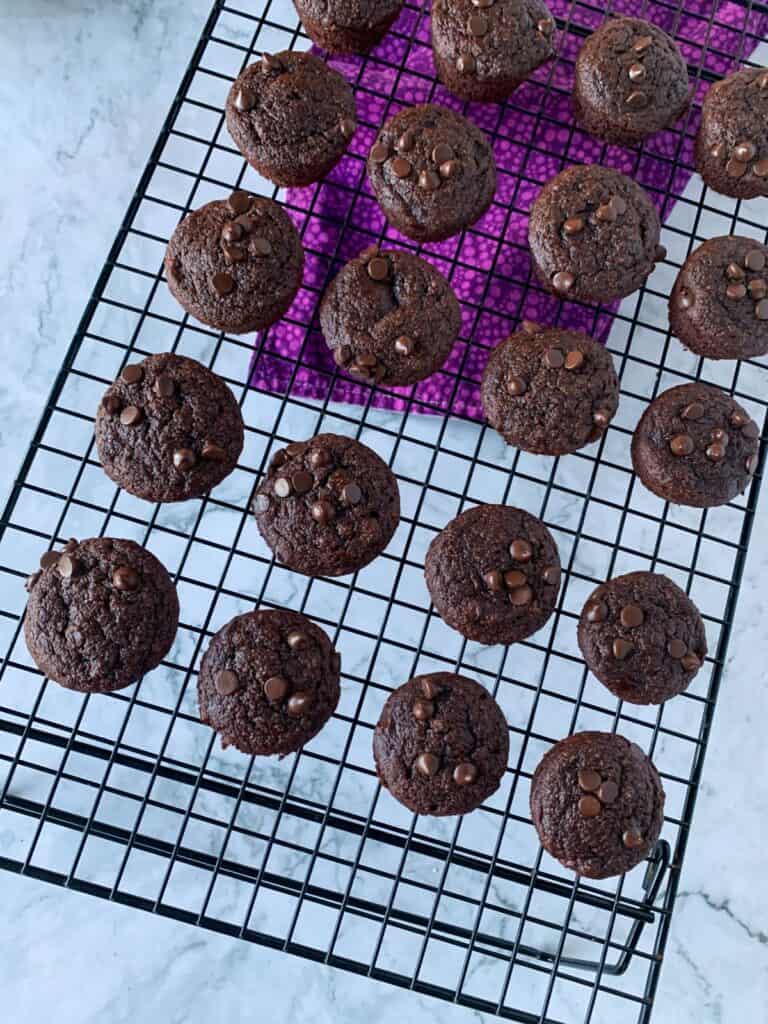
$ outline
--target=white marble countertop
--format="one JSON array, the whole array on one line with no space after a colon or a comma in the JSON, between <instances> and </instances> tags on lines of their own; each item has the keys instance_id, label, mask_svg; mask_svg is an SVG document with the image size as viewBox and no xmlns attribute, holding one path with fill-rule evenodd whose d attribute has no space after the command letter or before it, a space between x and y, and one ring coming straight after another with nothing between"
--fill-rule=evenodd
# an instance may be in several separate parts
<instances>
[{"instance_id":1,"label":"white marble countertop","mask_svg":"<svg viewBox=\"0 0 768 1024\"><path fill-rule=\"evenodd\" d=\"M4 185L0 197L0 289L4 312L3 372L0 376L0 492L5 496L24 453L50 387L210 6L203 0L26 0L0 6L0 119L6 140ZM251 1019L255 1012L269 1020L368 1021L372 1024L417 1020L461 1021L481 1015L224 937L0 872L1 924L0 988L4 1020L40 1022L53 1017L58 1024L118 1024L122 1021L198 1022ZM765 884L768 793L765 736L768 707L763 648L768 610L768 551L763 514L754 535L654 1016L655 1024L737 1024L764 1019L768 996L768 890Z\"/></svg>"}]
</instances>

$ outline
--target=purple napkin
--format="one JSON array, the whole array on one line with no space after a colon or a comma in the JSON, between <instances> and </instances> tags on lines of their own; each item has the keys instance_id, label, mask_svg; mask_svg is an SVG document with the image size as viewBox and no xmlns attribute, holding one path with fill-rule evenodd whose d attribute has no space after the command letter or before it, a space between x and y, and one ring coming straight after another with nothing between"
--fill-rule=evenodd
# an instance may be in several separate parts
<instances>
[{"instance_id":1,"label":"purple napkin","mask_svg":"<svg viewBox=\"0 0 768 1024\"><path fill-rule=\"evenodd\" d=\"M503 105L471 104L464 111L493 138L499 174L496 201L479 222L460 237L416 249L449 278L462 304L463 330L444 369L414 387L382 390L356 383L336 367L319 330L317 310L322 292L344 263L369 245L384 242L390 247L417 248L388 225L372 195L365 174L365 159L379 125L405 105L433 101L462 111L464 105L436 82L431 55L428 10L405 9L389 37L367 57L334 58L331 62L355 88L360 124L349 153L324 181L308 188L288 190L287 207L302 235L306 251L305 283L286 318L259 337L251 369L251 384L258 389L306 398L372 405L381 408L483 418L478 385L489 349L510 334L524 318L583 330L605 341L617 306L592 307L562 302L542 293L532 276L527 246L528 211L542 184L570 163L605 163L630 175L648 190L665 221L693 172L693 143L699 119L698 104L708 84L696 77L696 103L684 123L649 140L640 151L605 145L575 127L570 107L574 59L585 36L603 20L602 14L569 0L555 0L549 6L558 17L570 19L558 37L559 60L542 68ZM666 2L619 0L612 5L613 14L641 14L675 36L690 67L724 76L745 61L768 30L768 17L732 1L686 0L679 11Z\"/></svg>"}]
</instances>

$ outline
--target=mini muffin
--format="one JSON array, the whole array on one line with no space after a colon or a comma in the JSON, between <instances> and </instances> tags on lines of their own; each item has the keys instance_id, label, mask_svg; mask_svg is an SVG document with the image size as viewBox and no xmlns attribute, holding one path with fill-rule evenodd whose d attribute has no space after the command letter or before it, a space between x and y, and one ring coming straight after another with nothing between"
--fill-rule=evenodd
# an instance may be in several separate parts
<instances>
[{"instance_id":1,"label":"mini muffin","mask_svg":"<svg viewBox=\"0 0 768 1024\"><path fill-rule=\"evenodd\" d=\"M170 651L178 626L179 604L174 584L158 558L131 540L100 537L80 542L72 539L61 552L48 551L41 559L39 570L26 581L30 594L24 622L25 639L32 658L42 673L67 688L87 693L104 693L127 687L157 666Z\"/></svg>"},{"instance_id":2,"label":"mini muffin","mask_svg":"<svg viewBox=\"0 0 768 1024\"><path fill-rule=\"evenodd\" d=\"M658 214L646 192L630 178L608 167L593 165L572 165L545 184L532 206L529 224L529 242L533 267L544 288L561 298L606 303L628 296L642 286L657 262L667 254L659 245L660 225Z\"/></svg>"},{"instance_id":3,"label":"mini muffin","mask_svg":"<svg viewBox=\"0 0 768 1024\"><path fill-rule=\"evenodd\" d=\"M96 443L103 470L114 482L141 499L159 502L182 501L205 494L227 477L235 468L244 444L244 427L240 407L228 386L213 372L193 359L171 353L161 353L124 367L116 381L107 389L98 408L95 427Z\"/></svg>"},{"instance_id":4,"label":"mini muffin","mask_svg":"<svg viewBox=\"0 0 768 1024\"><path fill-rule=\"evenodd\" d=\"M758 465L760 428L740 405L724 391L710 385L697 382L671 388L658 396L646 409L633 435L631 452L634 469L646 487L658 496L672 503L704 508L725 504L746 490Z\"/></svg>"},{"instance_id":5,"label":"mini muffin","mask_svg":"<svg viewBox=\"0 0 768 1024\"><path fill-rule=\"evenodd\" d=\"M340 659L324 631L302 614L285 609L254 611L234 618L215 634L202 660L198 682L199 717L220 735L222 747L232 746L249 755L283 755L297 750L317 734L333 713L339 701Z\"/></svg>"},{"instance_id":6,"label":"mini muffin","mask_svg":"<svg viewBox=\"0 0 768 1024\"><path fill-rule=\"evenodd\" d=\"M403 7L403 0L294 0L294 5L308 36L318 45L333 53L352 53L365 52L377 44L385 35Z\"/></svg>"},{"instance_id":7,"label":"mini muffin","mask_svg":"<svg viewBox=\"0 0 768 1024\"><path fill-rule=\"evenodd\" d=\"M165 267L169 289L183 308L200 322L225 332L241 334L264 329L279 320L290 307L302 283L304 257L300 238L290 218L275 201L238 190L225 201L214 201L187 215L176 228L167 248Z\"/></svg>"},{"instance_id":8,"label":"mini muffin","mask_svg":"<svg viewBox=\"0 0 768 1024\"><path fill-rule=\"evenodd\" d=\"M355 572L369 563L387 547L399 523L400 505L397 481L388 466L374 451L355 439L333 434L321 434L305 442L295 442L275 454L264 478L257 489L253 504L254 512L261 535L279 560L294 571L311 576L340 576Z\"/></svg>"},{"instance_id":9,"label":"mini muffin","mask_svg":"<svg viewBox=\"0 0 768 1024\"><path fill-rule=\"evenodd\" d=\"M585 604L578 626L578 642L586 663L595 676L616 696L634 704L658 704L682 692L689 686L702 664L707 651L705 628L699 611L684 591L665 575L649 572L633 572L613 579L595 589Z\"/></svg>"},{"instance_id":10,"label":"mini muffin","mask_svg":"<svg viewBox=\"0 0 768 1024\"><path fill-rule=\"evenodd\" d=\"M501 709L488 691L475 681L446 671L415 677L395 690L386 702L374 732L373 751L377 771L382 784L396 799L414 813L438 816L465 814L476 808L498 789L506 768L509 748L508 727Z\"/></svg>"},{"instance_id":11,"label":"mini muffin","mask_svg":"<svg viewBox=\"0 0 768 1024\"><path fill-rule=\"evenodd\" d=\"M587 132L608 142L626 145L638 144L650 136L673 125L688 109L692 93L689 83L686 63L675 41L656 25L637 17L609 18L585 41L576 60L573 98L576 118Z\"/></svg>"},{"instance_id":12,"label":"mini muffin","mask_svg":"<svg viewBox=\"0 0 768 1024\"><path fill-rule=\"evenodd\" d=\"M386 123L380 131L368 157L368 173L372 189L383 211L392 225L405 235L418 241L442 241L460 232L478 220L490 206L496 189L496 165L491 147L485 135L470 121L454 111L432 104L404 108Z\"/></svg>"},{"instance_id":13,"label":"mini muffin","mask_svg":"<svg viewBox=\"0 0 768 1024\"><path fill-rule=\"evenodd\" d=\"M543 626L554 610L559 592L561 573L558 551L552 536L542 521L523 510L503 505L482 505L467 510L450 522L430 544L425 561L426 582L435 608L448 625L469 639L485 644L509 644L525 639Z\"/></svg>"},{"instance_id":14,"label":"mini muffin","mask_svg":"<svg viewBox=\"0 0 768 1024\"><path fill-rule=\"evenodd\" d=\"M345 265L327 289L320 310L320 322L326 342L332 350L336 363L352 376L364 381L393 386L411 385L426 378L441 368L450 353L461 326L461 312L458 301L448 281L431 265L413 254L381 249L375 245Z\"/></svg>"},{"instance_id":15,"label":"mini muffin","mask_svg":"<svg viewBox=\"0 0 768 1024\"><path fill-rule=\"evenodd\" d=\"M618 735L598 732L582 732L562 740L547 752L536 769L531 783L530 804L533 823L545 850L567 868L591 879L603 879L624 873L643 861L652 850L661 832L665 797L659 776L652 762L638 745Z\"/></svg>"},{"instance_id":16,"label":"mini muffin","mask_svg":"<svg viewBox=\"0 0 768 1024\"><path fill-rule=\"evenodd\" d=\"M455 94L466 100L503 101L537 68L554 56L554 22L544 0L464 0L434 0L431 11L431 34L435 66L441 82Z\"/></svg>"},{"instance_id":17,"label":"mini muffin","mask_svg":"<svg viewBox=\"0 0 768 1024\"><path fill-rule=\"evenodd\" d=\"M695 155L696 167L707 185L715 191L735 198L746 199L768 195L768 69L748 68L734 73L711 86L704 99L700 127L696 138Z\"/></svg>"},{"instance_id":18,"label":"mini muffin","mask_svg":"<svg viewBox=\"0 0 768 1024\"><path fill-rule=\"evenodd\" d=\"M538 328L530 323L527 328L503 341L491 354L483 376L481 391L483 406L488 421L509 444L530 452L548 455L560 455L575 451L600 439L617 410L619 398L619 385L611 355L603 346L582 333L556 328Z\"/></svg>"},{"instance_id":19,"label":"mini muffin","mask_svg":"<svg viewBox=\"0 0 768 1024\"><path fill-rule=\"evenodd\" d=\"M247 161L260 173L280 186L305 186L323 178L343 156L356 129L356 110L353 92L343 76L313 54L285 51L274 56L265 54L260 61L246 68L232 85L226 105L226 121L231 136Z\"/></svg>"},{"instance_id":20,"label":"mini muffin","mask_svg":"<svg viewBox=\"0 0 768 1024\"><path fill-rule=\"evenodd\" d=\"M768 354L768 248L753 239L733 236L723 236L708 240L692 252L678 275L670 297L669 308L671 330L688 349L701 356L712 359L748 359Z\"/></svg>"}]
</instances>

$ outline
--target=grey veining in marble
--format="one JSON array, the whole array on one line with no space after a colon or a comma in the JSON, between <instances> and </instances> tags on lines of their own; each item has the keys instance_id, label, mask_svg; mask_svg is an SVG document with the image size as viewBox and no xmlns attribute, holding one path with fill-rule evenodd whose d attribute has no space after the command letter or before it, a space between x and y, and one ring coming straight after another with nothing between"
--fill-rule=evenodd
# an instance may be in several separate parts
<instances>
[{"instance_id":1,"label":"grey veining in marble","mask_svg":"<svg viewBox=\"0 0 768 1024\"><path fill-rule=\"evenodd\" d=\"M3 189L0 195L0 291L4 310L3 373L0 377L0 492L8 492L56 373L208 11L209 0L59 0L6 1L0 7L0 119L6 140ZM1 999L4 1020L67 1024L111 1024L162 1020L174 1024L261 1018L277 1021L372 1022L489 1020L482 1015L204 931L0 872ZM768 999L768 890L765 879L768 782L764 735L768 704L763 651L768 601L764 495L751 548L655 1011L656 1024L736 1024L763 1020ZM136 742L151 748L163 741L156 722L138 711L128 722ZM295 792L320 798L331 780L320 770L298 776ZM214 750L208 768L237 775L245 770L243 759ZM185 533L197 508L182 506L162 512L166 523ZM235 532L240 519L212 508L204 529ZM293 604L298 593L288 574L281 574L267 595ZM193 764L204 760L211 738L202 732L186 739ZM394 657L376 665L383 683L397 681L404 668ZM430 522L443 523L447 511L428 494L420 513ZM86 864L94 879L113 876L112 865L97 854ZM261 779L280 788L290 766L270 764ZM15 837L0 819L0 852L13 857ZM566 500L551 513L555 524L568 525L575 511ZM243 608L234 601L218 607L209 628ZM363 678L369 669L362 650L344 668ZM245 481L231 480L226 493L236 504L245 501ZM51 695L50 714L71 715L71 703ZM181 661L190 655L191 634L179 635L176 652ZM468 656L487 669L496 656L475 648ZM502 905L514 906L514 895L497 885L492 895ZM182 710L194 716L193 695L181 690ZM505 708L512 724L525 724L523 709ZM454 825L440 821L432 834L450 837ZM215 816L216 798L206 793L201 808ZM218 907L236 906L237 894L223 892ZM509 456L498 445L488 456L500 464ZM78 452L88 439L73 432L69 442ZM197 614L193 594L186 594L185 614ZM146 681L148 695L162 699L160 685ZM243 546L259 544L245 525ZM578 552L574 568L590 569ZM330 850L344 838L329 833ZM404 618L403 631L418 628Z\"/></svg>"}]
</instances>

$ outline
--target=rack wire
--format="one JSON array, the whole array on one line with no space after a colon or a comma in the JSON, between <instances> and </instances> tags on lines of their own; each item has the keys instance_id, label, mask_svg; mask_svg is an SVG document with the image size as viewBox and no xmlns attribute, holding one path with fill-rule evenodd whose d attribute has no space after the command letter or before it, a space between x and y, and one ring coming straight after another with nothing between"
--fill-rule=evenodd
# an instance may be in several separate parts
<instances>
[{"instance_id":1,"label":"rack wire","mask_svg":"<svg viewBox=\"0 0 768 1024\"><path fill-rule=\"evenodd\" d=\"M667 506L633 478L628 451L632 429L649 398L676 382L702 378L725 388L764 424L768 392L765 361L706 364L683 350L667 333L666 294L687 253L707 236L731 232L765 239L765 202L734 203L688 181L695 111L659 159L668 161L663 240L670 253L639 293L614 310L582 308L595 333L609 325L608 343L620 370L623 397L614 425L597 447L555 461L511 450L457 401L449 417L412 396L394 413L379 389L360 388L357 404L334 402L336 370L319 367L311 353L318 296L345 253L345 238L373 242L390 235L365 216L364 151L378 124L365 122L349 156L361 169L342 216L294 193L285 198L316 268L286 320L302 341L290 358L266 331L256 342L210 331L188 320L168 295L162 277L163 247L181 215L237 186L272 193L243 163L223 128L223 102L231 80L260 52L308 46L289 2L217 0L59 375L0 523L0 831L11 837L0 867L227 934L511 1019L542 1024L649 1021L755 512L764 453L750 494L709 512ZM69 536L131 536L154 551L176 577L183 616L175 646L162 666L128 691L94 697L67 692L39 676L23 644L24 579L43 552ZM221 374L239 397L248 430L241 465L211 496L177 506L152 506L116 489L101 471L93 449L92 420L100 395L126 362L169 348L196 357ZM336 716L304 750L277 763L220 750L196 714L195 683L199 660L212 634L232 616L257 605L285 605L304 611L326 628L343 656L343 694ZM399 478L404 515L389 551L355 576L339 580L298 578L273 562L247 509L252 489L277 446L330 429L358 436L386 458ZM581 728L615 729L635 740L655 758L668 796L664 830L646 870L601 883L573 877L541 851L527 811L530 776L542 753L560 737ZM458 821L413 817L379 788L372 765L371 732L388 692L415 672L453 669L480 679L495 695L510 722L510 763L502 786L483 808ZM541 515L556 536L566 574L556 614L539 634L510 648L475 646L448 629L430 608L422 574L424 553L434 534L464 506L483 501L508 501ZM602 579L639 567L665 572L685 588L703 611L711 654L689 691L658 709L628 706L614 700L584 669L575 642L575 620L587 594ZM700 86L759 46L768 6L755 3L662 2L610 4L611 12L657 13L673 32L690 25L699 56L689 71ZM530 169L562 162L562 150L548 150L548 97L566 95L576 44L606 13L601 3L554 3L564 43L558 68L538 75L537 107L516 109L515 95L501 111L529 118L525 150L544 159L521 165L514 186L495 199L505 226L544 182ZM452 396L477 386L472 359L488 347L479 324L493 312L498 341L539 291L526 263L503 258L525 241L493 237L493 258L480 293L463 296L464 324ZM409 2L391 37L396 62L376 50L360 67L376 62L391 75L392 89L378 97L385 116L405 80L442 99L422 61L429 5ZM424 251L454 279L484 231L477 226L457 245ZM321 396L298 386L301 369L329 377ZM510 122L501 116L485 128L499 146ZM284 364L280 386L267 386L261 369ZM498 282L516 297L502 309L491 286ZM641 179L647 149L631 155L631 170ZM712 40L728 26L729 45L718 53ZM566 317L568 307L553 305L553 322Z\"/></svg>"}]
</instances>

